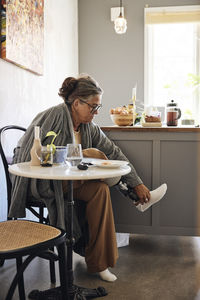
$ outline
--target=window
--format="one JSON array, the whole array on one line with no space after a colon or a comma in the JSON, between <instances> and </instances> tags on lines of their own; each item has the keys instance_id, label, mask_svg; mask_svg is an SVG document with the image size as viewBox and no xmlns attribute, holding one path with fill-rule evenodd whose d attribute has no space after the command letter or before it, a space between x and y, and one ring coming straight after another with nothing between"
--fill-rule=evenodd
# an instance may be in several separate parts
<instances>
[{"instance_id":1,"label":"window","mask_svg":"<svg viewBox=\"0 0 200 300\"><path fill-rule=\"evenodd\" d=\"M145 92L144 90L145 99L144 104L147 106L151 105L156 106L165 106L172 98L179 105L185 118L194 118L199 125L200 105L200 20L200 6L181 6L177 7L145 8Z\"/></svg>"}]
</instances>

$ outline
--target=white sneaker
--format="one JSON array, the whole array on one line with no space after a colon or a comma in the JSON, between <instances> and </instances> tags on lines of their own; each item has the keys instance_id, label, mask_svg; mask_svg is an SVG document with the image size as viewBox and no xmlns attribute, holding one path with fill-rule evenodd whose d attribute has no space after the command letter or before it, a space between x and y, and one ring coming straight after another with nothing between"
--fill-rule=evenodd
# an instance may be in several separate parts
<instances>
[{"instance_id":1,"label":"white sneaker","mask_svg":"<svg viewBox=\"0 0 200 300\"><path fill-rule=\"evenodd\" d=\"M149 208L154 204L161 200L165 194L167 190L167 184L165 183L161 185L161 186L154 190L150 192L150 200L146 203L142 204L138 204L136 207L139 211L143 212L147 210Z\"/></svg>"}]
</instances>

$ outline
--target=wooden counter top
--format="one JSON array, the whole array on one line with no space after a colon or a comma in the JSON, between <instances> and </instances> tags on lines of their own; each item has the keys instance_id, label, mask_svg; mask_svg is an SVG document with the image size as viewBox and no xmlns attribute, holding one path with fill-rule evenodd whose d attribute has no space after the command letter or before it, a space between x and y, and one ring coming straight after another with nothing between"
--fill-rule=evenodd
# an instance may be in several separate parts
<instances>
[{"instance_id":1,"label":"wooden counter top","mask_svg":"<svg viewBox=\"0 0 200 300\"><path fill-rule=\"evenodd\" d=\"M186 126L168 127L169 126L155 127L151 127L133 126L119 126L115 125L113 126L101 126L101 129L106 132L111 131L116 131L123 132L121 131L145 132L191 132L200 133L200 127Z\"/></svg>"}]
</instances>

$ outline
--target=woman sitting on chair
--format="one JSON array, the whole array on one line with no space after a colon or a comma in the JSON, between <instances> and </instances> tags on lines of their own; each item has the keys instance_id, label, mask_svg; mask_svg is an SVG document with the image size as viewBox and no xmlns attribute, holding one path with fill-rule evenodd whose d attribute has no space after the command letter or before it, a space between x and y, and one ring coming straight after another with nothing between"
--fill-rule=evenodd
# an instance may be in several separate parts
<instances>
[{"instance_id":1,"label":"woman sitting on chair","mask_svg":"<svg viewBox=\"0 0 200 300\"><path fill-rule=\"evenodd\" d=\"M94 79L87 75L84 75L77 78L69 77L65 79L59 91L59 95L63 98L64 103L58 105L50 108L38 114L33 121L20 141L14 155L14 162L30 161L30 151L33 141L34 126L40 126L41 130L41 142L43 145L48 143L48 139L45 134L49 131L60 132L56 139L57 145L64 145L75 142L81 144L83 149L94 148L104 154L108 159L115 160L128 160L119 148L101 131L100 127L93 122L93 118L98 112L102 105L101 103L103 91ZM98 272L102 279L111 282L116 280L116 276L110 272L108 268L115 266L118 256L114 221L109 188L107 183L99 180L89 180L74 185L74 198L86 202L86 217L89 229L89 240L85 250L85 260L87 265L88 271L94 273ZM67 182L54 181L23 178L15 176L13 184L12 200L9 217L25 217L25 198L28 193L33 196L44 201L48 209L51 224L67 229L67 208L65 205L64 197L67 192ZM129 174L122 177L122 182L133 189L139 200L134 204L140 211L144 211L163 197L166 191L166 184L161 185L159 188L151 192L143 183L137 174L133 166L129 163L131 170ZM75 224L74 236L77 241L80 235L77 224ZM65 215L63 220L63 210Z\"/></svg>"}]
</instances>

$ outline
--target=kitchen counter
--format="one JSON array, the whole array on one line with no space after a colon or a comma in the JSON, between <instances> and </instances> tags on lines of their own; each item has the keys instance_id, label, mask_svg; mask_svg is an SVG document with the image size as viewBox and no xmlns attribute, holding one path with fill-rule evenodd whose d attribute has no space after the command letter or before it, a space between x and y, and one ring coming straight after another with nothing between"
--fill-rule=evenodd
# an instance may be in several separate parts
<instances>
[{"instance_id":1,"label":"kitchen counter","mask_svg":"<svg viewBox=\"0 0 200 300\"><path fill-rule=\"evenodd\" d=\"M115 188L111 188L111 195L116 226L116 231L121 232L159 234L183 235L200 236L200 128L196 128L191 126L149 128L137 126L120 127L118 126L103 126L102 129L107 136L117 145L118 145L136 169L138 174L149 189L154 189L164 182L168 184L168 189L164 198L158 203L144 213L138 212L131 201L127 199Z\"/></svg>"},{"instance_id":2,"label":"kitchen counter","mask_svg":"<svg viewBox=\"0 0 200 300\"><path fill-rule=\"evenodd\" d=\"M143 132L150 132L148 131L157 132L197 132L195 133L199 132L200 134L200 127L188 126L175 126L177 127L172 126L152 127L132 126L120 126L115 125L111 126L102 126L101 128L104 132L111 131L124 131Z\"/></svg>"}]
</instances>

